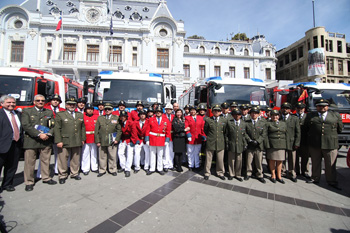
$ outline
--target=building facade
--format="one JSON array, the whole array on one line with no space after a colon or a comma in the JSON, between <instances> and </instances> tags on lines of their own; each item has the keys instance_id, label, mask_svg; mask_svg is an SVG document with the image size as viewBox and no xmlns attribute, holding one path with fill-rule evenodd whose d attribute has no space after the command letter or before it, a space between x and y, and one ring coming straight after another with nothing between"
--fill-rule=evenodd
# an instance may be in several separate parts
<instances>
[{"instance_id":1,"label":"building facade","mask_svg":"<svg viewBox=\"0 0 350 233\"><path fill-rule=\"evenodd\" d=\"M324 27L316 27L305 32L305 36L291 45L277 52L276 54L278 61L276 75L276 80L292 80L296 82L315 81L316 78L324 83L350 83L350 51L349 46L346 42L345 34L327 32ZM309 65L308 52L313 49L322 48L324 52L325 75L316 75L308 76L308 66Z\"/></svg>"},{"instance_id":2,"label":"building facade","mask_svg":"<svg viewBox=\"0 0 350 233\"><path fill-rule=\"evenodd\" d=\"M0 10L0 66L25 67L39 68L72 78L80 82L85 80L87 76L96 76L101 70L112 70L122 72L149 72L162 74L166 82L176 84L178 95L191 84L202 78L212 76L228 76L234 78L248 78L275 79L275 47L268 43L263 36L257 36L248 41L228 41L230 42L185 39L186 34L183 21L178 21L173 18L164 0L28 0L19 5L8 5ZM60 30L56 30L61 16L62 24Z\"/></svg>"}]
</instances>

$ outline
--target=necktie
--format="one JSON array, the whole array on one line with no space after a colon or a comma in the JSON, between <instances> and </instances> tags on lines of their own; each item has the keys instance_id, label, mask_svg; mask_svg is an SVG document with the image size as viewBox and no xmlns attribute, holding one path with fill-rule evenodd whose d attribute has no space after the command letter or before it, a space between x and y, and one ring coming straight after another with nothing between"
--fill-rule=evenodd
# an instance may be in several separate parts
<instances>
[{"instance_id":1,"label":"necktie","mask_svg":"<svg viewBox=\"0 0 350 233\"><path fill-rule=\"evenodd\" d=\"M141 130L143 127L144 123L142 121L141 124Z\"/></svg>"},{"instance_id":2,"label":"necktie","mask_svg":"<svg viewBox=\"0 0 350 233\"><path fill-rule=\"evenodd\" d=\"M169 114L168 118L170 122L171 120L171 116Z\"/></svg>"},{"instance_id":3,"label":"necktie","mask_svg":"<svg viewBox=\"0 0 350 233\"><path fill-rule=\"evenodd\" d=\"M253 121L253 126L255 126L255 122L256 123L254 119Z\"/></svg>"},{"instance_id":4,"label":"necktie","mask_svg":"<svg viewBox=\"0 0 350 233\"><path fill-rule=\"evenodd\" d=\"M14 135L13 139L17 142L18 141L20 137L19 135L19 131L17 123L15 117L14 112L11 112L11 120L13 127Z\"/></svg>"},{"instance_id":5,"label":"necktie","mask_svg":"<svg viewBox=\"0 0 350 233\"><path fill-rule=\"evenodd\" d=\"M54 112L56 115L57 111L57 107L54 107Z\"/></svg>"},{"instance_id":6,"label":"necktie","mask_svg":"<svg viewBox=\"0 0 350 233\"><path fill-rule=\"evenodd\" d=\"M74 112L71 112L72 117L74 118Z\"/></svg>"},{"instance_id":7,"label":"necktie","mask_svg":"<svg viewBox=\"0 0 350 233\"><path fill-rule=\"evenodd\" d=\"M196 123L196 117L193 118Z\"/></svg>"},{"instance_id":8,"label":"necktie","mask_svg":"<svg viewBox=\"0 0 350 233\"><path fill-rule=\"evenodd\" d=\"M160 124L160 118L157 118L158 124L159 126Z\"/></svg>"}]
</instances>

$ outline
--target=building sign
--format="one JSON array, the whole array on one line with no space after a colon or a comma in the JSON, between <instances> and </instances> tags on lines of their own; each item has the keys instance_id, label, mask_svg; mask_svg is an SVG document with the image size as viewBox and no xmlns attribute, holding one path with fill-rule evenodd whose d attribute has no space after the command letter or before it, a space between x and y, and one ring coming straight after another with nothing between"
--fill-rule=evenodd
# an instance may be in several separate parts
<instances>
[{"instance_id":1,"label":"building sign","mask_svg":"<svg viewBox=\"0 0 350 233\"><path fill-rule=\"evenodd\" d=\"M322 48L317 48L315 49L309 50L308 55L308 76L323 75L325 75L325 56L324 49Z\"/></svg>"}]
</instances>

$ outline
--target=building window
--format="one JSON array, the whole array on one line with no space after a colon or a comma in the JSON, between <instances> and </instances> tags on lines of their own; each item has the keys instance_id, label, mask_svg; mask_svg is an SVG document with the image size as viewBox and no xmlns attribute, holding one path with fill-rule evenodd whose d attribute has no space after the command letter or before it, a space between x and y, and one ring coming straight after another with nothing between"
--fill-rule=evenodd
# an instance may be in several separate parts
<instances>
[{"instance_id":1,"label":"building window","mask_svg":"<svg viewBox=\"0 0 350 233\"><path fill-rule=\"evenodd\" d=\"M289 64L289 54L285 56L285 64Z\"/></svg>"},{"instance_id":2,"label":"building window","mask_svg":"<svg viewBox=\"0 0 350 233\"><path fill-rule=\"evenodd\" d=\"M328 51L328 40L325 40L326 47L326 51Z\"/></svg>"},{"instance_id":3,"label":"building window","mask_svg":"<svg viewBox=\"0 0 350 233\"><path fill-rule=\"evenodd\" d=\"M291 61L295 61L297 58L297 54L296 50L293 50L291 53Z\"/></svg>"},{"instance_id":4,"label":"building window","mask_svg":"<svg viewBox=\"0 0 350 233\"><path fill-rule=\"evenodd\" d=\"M318 40L317 36L314 36L313 38L314 48L318 48Z\"/></svg>"},{"instance_id":5,"label":"building window","mask_svg":"<svg viewBox=\"0 0 350 233\"><path fill-rule=\"evenodd\" d=\"M14 27L17 29L19 29L23 27L23 22L20 20L16 20L14 23Z\"/></svg>"},{"instance_id":6,"label":"building window","mask_svg":"<svg viewBox=\"0 0 350 233\"><path fill-rule=\"evenodd\" d=\"M190 46L186 45L184 47L184 52L189 52L189 47Z\"/></svg>"},{"instance_id":7,"label":"building window","mask_svg":"<svg viewBox=\"0 0 350 233\"><path fill-rule=\"evenodd\" d=\"M235 53L233 48L230 48L230 55L234 55Z\"/></svg>"},{"instance_id":8,"label":"building window","mask_svg":"<svg viewBox=\"0 0 350 233\"><path fill-rule=\"evenodd\" d=\"M163 29L162 28L159 32L160 36L164 37L167 36L168 33L167 30Z\"/></svg>"},{"instance_id":9,"label":"building window","mask_svg":"<svg viewBox=\"0 0 350 233\"><path fill-rule=\"evenodd\" d=\"M134 53L132 55L132 66L136 67L137 65L137 55L138 54Z\"/></svg>"},{"instance_id":10,"label":"building window","mask_svg":"<svg viewBox=\"0 0 350 233\"><path fill-rule=\"evenodd\" d=\"M76 54L76 44L64 44L64 58L62 59L67 60L75 60Z\"/></svg>"},{"instance_id":11,"label":"building window","mask_svg":"<svg viewBox=\"0 0 350 233\"><path fill-rule=\"evenodd\" d=\"M112 46L110 47L109 58L109 62L118 63L122 62L122 47L120 46Z\"/></svg>"},{"instance_id":12,"label":"building window","mask_svg":"<svg viewBox=\"0 0 350 233\"><path fill-rule=\"evenodd\" d=\"M249 67L244 67L244 79L249 79L250 77Z\"/></svg>"},{"instance_id":13,"label":"building window","mask_svg":"<svg viewBox=\"0 0 350 233\"><path fill-rule=\"evenodd\" d=\"M200 53L205 53L205 49L202 45L200 48Z\"/></svg>"},{"instance_id":14,"label":"building window","mask_svg":"<svg viewBox=\"0 0 350 233\"><path fill-rule=\"evenodd\" d=\"M305 65L301 64L299 66L299 77L303 76L304 74L304 66Z\"/></svg>"},{"instance_id":15,"label":"building window","mask_svg":"<svg viewBox=\"0 0 350 233\"><path fill-rule=\"evenodd\" d=\"M229 67L229 75L231 78L235 78L235 67Z\"/></svg>"},{"instance_id":16,"label":"building window","mask_svg":"<svg viewBox=\"0 0 350 233\"><path fill-rule=\"evenodd\" d=\"M200 65L199 68L199 75L201 79L204 79L206 75L205 74L205 65Z\"/></svg>"},{"instance_id":17,"label":"building window","mask_svg":"<svg viewBox=\"0 0 350 233\"><path fill-rule=\"evenodd\" d=\"M302 46L298 48L298 52L299 58L303 57L303 46Z\"/></svg>"},{"instance_id":18,"label":"building window","mask_svg":"<svg viewBox=\"0 0 350 233\"><path fill-rule=\"evenodd\" d=\"M284 66L284 61L282 60L279 61L279 66L280 68Z\"/></svg>"},{"instance_id":19,"label":"building window","mask_svg":"<svg viewBox=\"0 0 350 233\"><path fill-rule=\"evenodd\" d=\"M190 77L190 65L186 64L183 65L184 75L186 77Z\"/></svg>"},{"instance_id":20,"label":"building window","mask_svg":"<svg viewBox=\"0 0 350 233\"><path fill-rule=\"evenodd\" d=\"M333 41L331 40L329 40L329 52L333 52Z\"/></svg>"},{"instance_id":21,"label":"building window","mask_svg":"<svg viewBox=\"0 0 350 233\"><path fill-rule=\"evenodd\" d=\"M272 56L270 54L270 50L266 50L266 56L268 57Z\"/></svg>"},{"instance_id":22,"label":"building window","mask_svg":"<svg viewBox=\"0 0 350 233\"><path fill-rule=\"evenodd\" d=\"M219 77L217 76L221 76L220 66L214 66L214 76Z\"/></svg>"},{"instance_id":23,"label":"building window","mask_svg":"<svg viewBox=\"0 0 350 233\"><path fill-rule=\"evenodd\" d=\"M217 46L215 49L215 54L220 54L220 50Z\"/></svg>"},{"instance_id":24,"label":"building window","mask_svg":"<svg viewBox=\"0 0 350 233\"><path fill-rule=\"evenodd\" d=\"M312 49L310 47L310 42L308 38L307 42L308 50Z\"/></svg>"},{"instance_id":25,"label":"building window","mask_svg":"<svg viewBox=\"0 0 350 233\"><path fill-rule=\"evenodd\" d=\"M244 56L248 56L249 54L249 53L248 49L245 49L244 52Z\"/></svg>"},{"instance_id":26,"label":"building window","mask_svg":"<svg viewBox=\"0 0 350 233\"><path fill-rule=\"evenodd\" d=\"M157 67L160 68L169 68L169 50L167 49L157 49Z\"/></svg>"},{"instance_id":27,"label":"building window","mask_svg":"<svg viewBox=\"0 0 350 233\"><path fill-rule=\"evenodd\" d=\"M343 75L343 60L338 60L338 73L339 75Z\"/></svg>"},{"instance_id":28,"label":"building window","mask_svg":"<svg viewBox=\"0 0 350 233\"><path fill-rule=\"evenodd\" d=\"M49 63L52 55L52 44L53 43L49 42L47 44L47 58L46 62Z\"/></svg>"},{"instance_id":29,"label":"building window","mask_svg":"<svg viewBox=\"0 0 350 233\"><path fill-rule=\"evenodd\" d=\"M325 36L321 35L321 47L324 48L324 37Z\"/></svg>"},{"instance_id":30,"label":"building window","mask_svg":"<svg viewBox=\"0 0 350 233\"><path fill-rule=\"evenodd\" d=\"M338 53L342 53L342 41L337 41L337 49Z\"/></svg>"},{"instance_id":31,"label":"building window","mask_svg":"<svg viewBox=\"0 0 350 233\"><path fill-rule=\"evenodd\" d=\"M348 75L350 75L350 61L347 61L348 71Z\"/></svg>"},{"instance_id":32,"label":"building window","mask_svg":"<svg viewBox=\"0 0 350 233\"><path fill-rule=\"evenodd\" d=\"M266 80L271 80L271 68L266 68L265 73L266 76Z\"/></svg>"},{"instance_id":33,"label":"building window","mask_svg":"<svg viewBox=\"0 0 350 233\"><path fill-rule=\"evenodd\" d=\"M99 45L87 45L87 61L93 61L95 62L99 60Z\"/></svg>"},{"instance_id":34,"label":"building window","mask_svg":"<svg viewBox=\"0 0 350 233\"><path fill-rule=\"evenodd\" d=\"M333 59L327 59L327 74L334 74L334 63Z\"/></svg>"},{"instance_id":35,"label":"building window","mask_svg":"<svg viewBox=\"0 0 350 233\"><path fill-rule=\"evenodd\" d=\"M22 41L12 41L11 46L11 62L23 62L24 44L24 42Z\"/></svg>"}]
</instances>

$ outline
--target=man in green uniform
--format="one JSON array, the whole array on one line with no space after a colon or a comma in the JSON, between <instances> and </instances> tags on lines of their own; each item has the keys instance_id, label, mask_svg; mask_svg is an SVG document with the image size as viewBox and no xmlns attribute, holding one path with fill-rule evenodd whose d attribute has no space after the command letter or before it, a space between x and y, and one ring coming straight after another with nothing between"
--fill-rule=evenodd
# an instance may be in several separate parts
<instances>
[{"instance_id":1,"label":"man in green uniform","mask_svg":"<svg viewBox=\"0 0 350 233\"><path fill-rule=\"evenodd\" d=\"M326 180L329 185L339 190L336 174L336 162L339 144L338 143L338 133L341 133L343 126L342 120L340 114L332 111L328 111L329 105L329 101L325 99L321 99L316 102L316 106L317 112L312 112L308 114L305 120L305 127L308 134L308 138L309 150L311 156L312 166L312 178L314 183L319 183L321 176L321 167L322 157L324 158L325 164L325 170Z\"/></svg>"},{"instance_id":2,"label":"man in green uniform","mask_svg":"<svg viewBox=\"0 0 350 233\"><path fill-rule=\"evenodd\" d=\"M204 131L207 137L206 151L205 174L204 179L207 180L209 179L211 166L213 155L216 151L216 172L220 179L225 180L224 173L225 173L224 164L224 159L225 139L227 120L222 117L220 117L221 111L220 105L217 104L212 107L213 116L205 120Z\"/></svg>"},{"instance_id":3,"label":"man in green uniform","mask_svg":"<svg viewBox=\"0 0 350 233\"><path fill-rule=\"evenodd\" d=\"M75 111L76 107L76 99L73 97L71 97L66 100L66 111L63 112L59 112L56 114L54 132L55 143L57 143L58 151L58 161L59 183L64 184L68 176L68 159L70 154L70 178L77 180L81 180L81 177L79 176L81 148L84 143L86 139L86 134L84 121L83 114L79 112Z\"/></svg>"},{"instance_id":4,"label":"man in green uniform","mask_svg":"<svg viewBox=\"0 0 350 233\"><path fill-rule=\"evenodd\" d=\"M121 138L122 133L121 128L119 121L119 116L115 115L112 115L113 107L111 103L107 103L104 105L105 115L99 116L96 123L95 128L95 142L99 150L99 172L97 177L100 177L106 174L107 166L107 160L108 162L108 172L114 176L117 176L117 145Z\"/></svg>"},{"instance_id":5,"label":"man in green uniform","mask_svg":"<svg viewBox=\"0 0 350 233\"><path fill-rule=\"evenodd\" d=\"M35 183L34 172L37 153L40 153L40 157L42 181L47 184L52 185L58 183L50 177L50 167L49 169L53 141L54 119L53 111L48 109L44 108L45 101L45 97L42 95L36 95L34 98L34 107L30 108L24 108L22 115L22 126L25 132L23 147L25 150L25 162L24 169L25 191L32 191Z\"/></svg>"}]
</instances>

